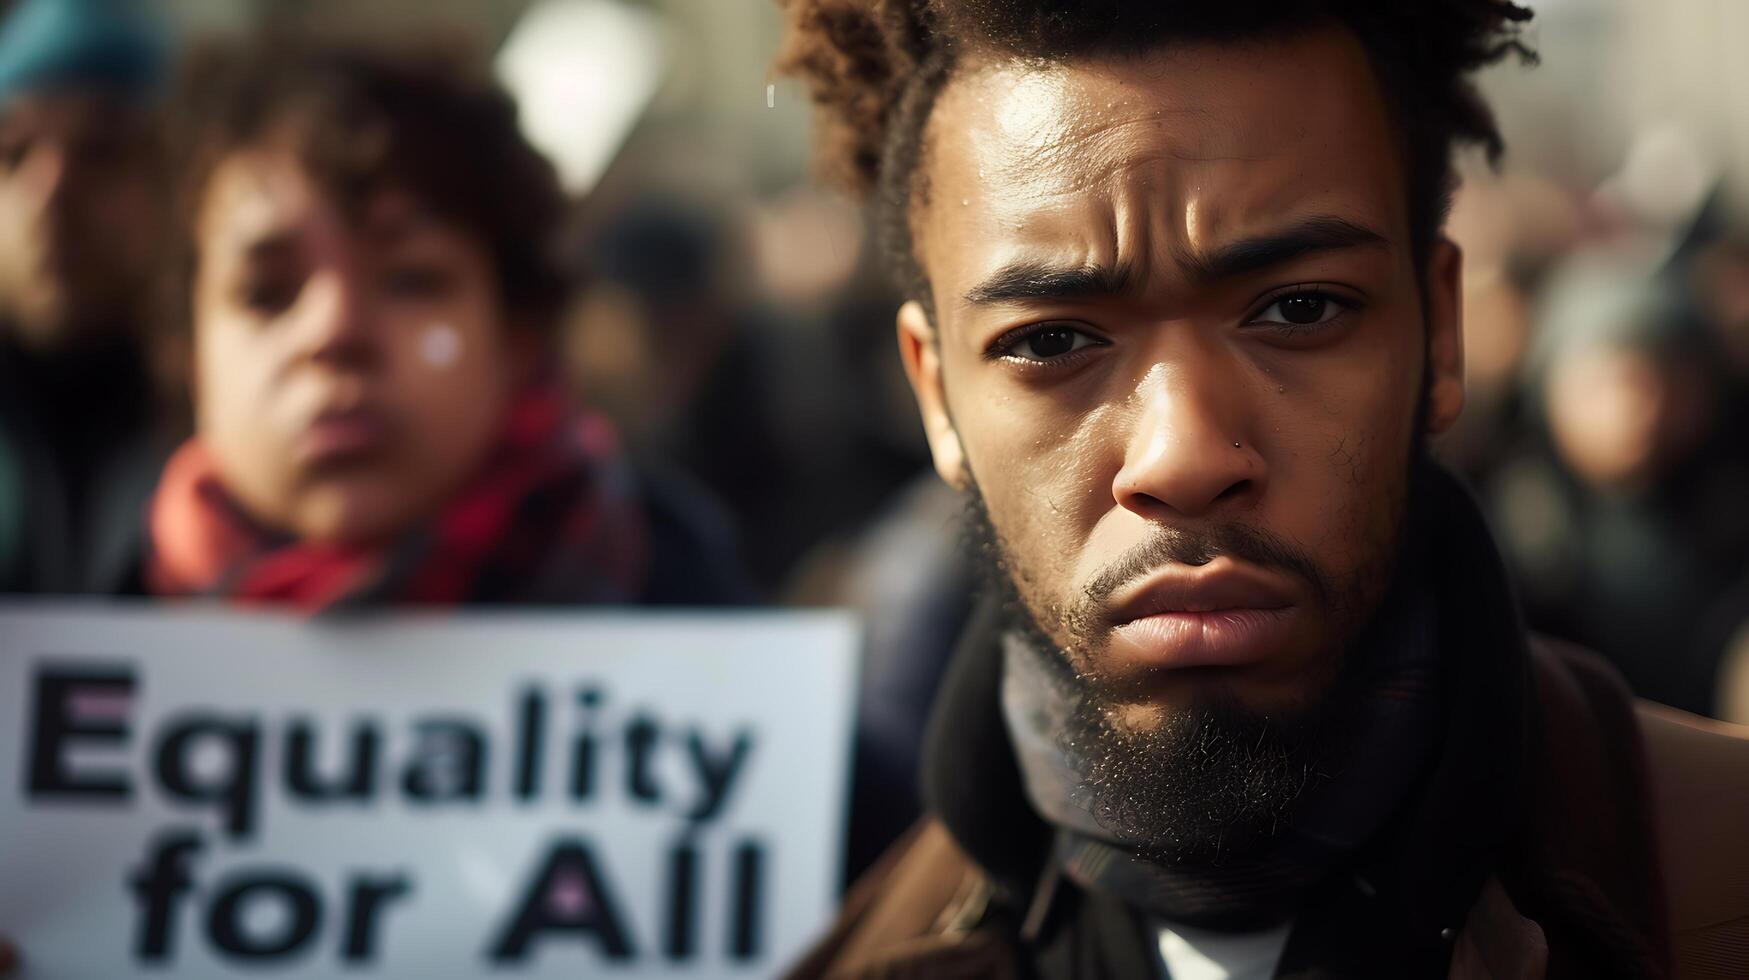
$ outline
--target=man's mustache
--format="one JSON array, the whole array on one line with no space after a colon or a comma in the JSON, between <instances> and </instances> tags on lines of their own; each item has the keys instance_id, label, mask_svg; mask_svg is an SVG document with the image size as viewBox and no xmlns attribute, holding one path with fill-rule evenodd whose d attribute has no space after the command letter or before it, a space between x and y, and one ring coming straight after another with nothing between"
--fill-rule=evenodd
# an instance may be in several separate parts
<instances>
[{"instance_id":1,"label":"man's mustache","mask_svg":"<svg viewBox=\"0 0 1749 980\"><path fill-rule=\"evenodd\" d=\"M1329 599L1324 577L1310 555L1281 537L1261 528L1241 523L1230 522L1198 529L1162 527L1147 540L1129 550L1106 566L1083 588L1084 598L1091 608L1104 609L1116 591L1166 565L1201 566L1223 556L1261 567L1285 571L1307 582L1321 599Z\"/></svg>"}]
</instances>

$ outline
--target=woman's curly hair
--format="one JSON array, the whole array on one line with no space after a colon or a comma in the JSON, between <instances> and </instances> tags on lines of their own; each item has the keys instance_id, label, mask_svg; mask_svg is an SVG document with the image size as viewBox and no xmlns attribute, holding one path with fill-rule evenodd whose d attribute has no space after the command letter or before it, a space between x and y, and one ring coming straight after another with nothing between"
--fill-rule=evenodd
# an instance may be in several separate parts
<instances>
[{"instance_id":1,"label":"woman's curly hair","mask_svg":"<svg viewBox=\"0 0 1749 980\"><path fill-rule=\"evenodd\" d=\"M829 178L871 202L885 249L907 296L927 301L927 284L911 248L909 221L912 202L928 192L916 182L924 127L937 96L963 51L980 51L1054 61L1094 55L1135 53L1168 43L1237 41L1286 35L1329 21L1344 25L1359 38L1370 57L1398 124L1408 163L1411 229L1417 254L1424 256L1442 228L1453 188L1452 151L1460 144L1479 144L1494 161L1504 148L1493 115L1470 79L1472 72L1512 54L1535 60L1518 35L1531 12L1510 0L780 0L788 24L776 67L807 82L818 110L819 165Z\"/></svg>"}]
</instances>

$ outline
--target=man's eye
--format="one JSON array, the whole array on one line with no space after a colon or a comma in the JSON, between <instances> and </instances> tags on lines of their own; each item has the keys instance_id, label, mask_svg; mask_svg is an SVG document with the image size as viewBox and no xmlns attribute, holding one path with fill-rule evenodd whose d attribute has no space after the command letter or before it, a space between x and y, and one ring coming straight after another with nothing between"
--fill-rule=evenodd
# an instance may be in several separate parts
<instances>
[{"instance_id":1,"label":"man's eye","mask_svg":"<svg viewBox=\"0 0 1749 980\"><path fill-rule=\"evenodd\" d=\"M1080 349L1103 343L1082 331L1066 325L1051 325L1034 330L1004 345L998 352L1002 355L1032 361L1044 362L1053 361Z\"/></svg>"},{"instance_id":2,"label":"man's eye","mask_svg":"<svg viewBox=\"0 0 1749 980\"><path fill-rule=\"evenodd\" d=\"M1316 326L1334 319L1350 308L1349 304L1327 293L1312 291L1306 291L1283 296L1272 303L1252 319L1254 324L1275 324L1290 328Z\"/></svg>"}]
</instances>

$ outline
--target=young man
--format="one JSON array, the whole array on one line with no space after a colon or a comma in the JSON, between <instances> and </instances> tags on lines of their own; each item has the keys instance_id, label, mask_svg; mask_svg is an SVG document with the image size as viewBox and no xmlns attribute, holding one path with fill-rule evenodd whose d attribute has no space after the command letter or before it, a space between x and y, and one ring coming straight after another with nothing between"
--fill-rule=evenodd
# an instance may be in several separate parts
<instances>
[{"instance_id":1,"label":"young man","mask_svg":"<svg viewBox=\"0 0 1749 980\"><path fill-rule=\"evenodd\" d=\"M828 163L874 200L910 299L898 313L898 338L940 476L969 495L1001 595L975 619L946 677L928 737L924 780L931 816L852 893L840 924L800 969L802 976L1273 977L1632 977L1740 975L1749 931L1749 743L1637 710L1617 679L1590 658L1528 641L1486 529L1469 497L1427 459L1423 441L1450 425L1463 405L1458 249L1442 236L1454 143L1500 141L1466 73L1513 50L1524 9L1503 0L1070 2L1047 0L792 0L783 66L810 82L824 121Z\"/></svg>"}]
</instances>

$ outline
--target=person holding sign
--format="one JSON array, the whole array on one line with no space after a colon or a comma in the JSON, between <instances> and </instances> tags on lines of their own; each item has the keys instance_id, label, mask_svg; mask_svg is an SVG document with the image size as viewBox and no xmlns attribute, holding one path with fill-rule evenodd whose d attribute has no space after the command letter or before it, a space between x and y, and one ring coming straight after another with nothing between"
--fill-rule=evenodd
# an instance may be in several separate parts
<instances>
[{"instance_id":1,"label":"person holding sign","mask_svg":"<svg viewBox=\"0 0 1749 980\"><path fill-rule=\"evenodd\" d=\"M179 232L168 290L192 329L195 433L166 463L150 503L139 560L120 591L169 598L200 597L321 614L405 606L739 603L748 589L712 506L678 485L646 479L622 457L607 421L572 404L556 379L553 331L570 287L553 247L567 204L549 163L523 139L511 99L464 59L436 50L335 47L276 37L197 53L171 106L169 139L177 151ZM0 937L0 973L16 952Z\"/></svg>"},{"instance_id":2,"label":"person holding sign","mask_svg":"<svg viewBox=\"0 0 1749 980\"><path fill-rule=\"evenodd\" d=\"M170 144L179 151L177 303L192 325L195 433L163 466L128 591L169 598L201 597L322 614L387 607L499 604L726 604L746 597L740 570L706 503L632 470L606 421L572 405L554 377L553 330L571 286L553 251L567 205L551 167L522 137L511 100L464 59L435 49L340 47L275 37L205 51L193 57L171 108ZM0 972L15 953L0 939Z\"/></svg>"},{"instance_id":3,"label":"person holding sign","mask_svg":"<svg viewBox=\"0 0 1749 980\"><path fill-rule=\"evenodd\" d=\"M1464 405L1459 249L1443 234L1456 145L1502 142L1470 73L1517 50L1528 9L1506 0L1420 0L1414 3L995 0L789 0L782 66L812 85L829 165L872 201L906 292L896 331L938 473L973 504L996 593L968 628L939 692L922 764L930 817L852 890L840 922L796 972L799 977L1395 977L1743 977L1749 971L1749 741L1695 717L1638 703L1603 661L1529 637L1478 505L1426 449Z\"/></svg>"},{"instance_id":4,"label":"person holding sign","mask_svg":"<svg viewBox=\"0 0 1749 980\"><path fill-rule=\"evenodd\" d=\"M193 326L196 435L168 461L151 504L139 588L157 596L210 596L320 611L384 604L722 602L741 597L738 572L702 518L709 510L631 472L605 419L572 406L555 379L553 333L569 284L552 251L566 204L551 167L520 135L510 99L459 58L306 45L277 40L195 56L174 115L173 144L180 148L182 262L176 287Z\"/></svg>"}]
</instances>

